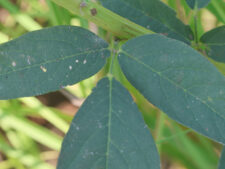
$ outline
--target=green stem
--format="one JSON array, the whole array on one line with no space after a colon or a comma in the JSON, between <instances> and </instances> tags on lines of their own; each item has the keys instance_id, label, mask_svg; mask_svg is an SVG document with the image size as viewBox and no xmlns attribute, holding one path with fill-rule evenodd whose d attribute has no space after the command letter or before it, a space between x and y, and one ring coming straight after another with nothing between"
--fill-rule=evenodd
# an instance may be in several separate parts
<instances>
[{"instance_id":1,"label":"green stem","mask_svg":"<svg viewBox=\"0 0 225 169\"><path fill-rule=\"evenodd\" d=\"M111 47L111 57L108 59L110 59L109 64L109 68L107 76L110 78L114 77L113 76L113 66L114 60L116 53L115 45L114 38L115 37L111 36L110 49Z\"/></svg>"},{"instance_id":2,"label":"green stem","mask_svg":"<svg viewBox=\"0 0 225 169\"><path fill-rule=\"evenodd\" d=\"M160 139L161 140L163 133L164 125L166 117L166 116L163 112L159 112L159 117L157 123L156 129L156 133L155 137L156 135L155 139L156 137L156 141L157 143ZM158 151L161 152L161 146L162 145L158 144Z\"/></svg>"},{"instance_id":3,"label":"green stem","mask_svg":"<svg viewBox=\"0 0 225 169\"><path fill-rule=\"evenodd\" d=\"M93 22L100 27L101 27L111 32L116 36L122 39L128 39L145 34L150 34L155 33L148 29L134 23L122 17L103 7L101 5L91 1L87 2L83 0L51 0L53 1L57 4L67 9L72 13L77 15L90 21Z\"/></svg>"},{"instance_id":4,"label":"green stem","mask_svg":"<svg viewBox=\"0 0 225 169\"><path fill-rule=\"evenodd\" d=\"M197 1L196 1L194 9L194 27L195 39L195 43L198 44L199 43L198 32L198 21L197 23L198 17L197 19L198 15L198 10Z\"/></svg>"}]
</instances>

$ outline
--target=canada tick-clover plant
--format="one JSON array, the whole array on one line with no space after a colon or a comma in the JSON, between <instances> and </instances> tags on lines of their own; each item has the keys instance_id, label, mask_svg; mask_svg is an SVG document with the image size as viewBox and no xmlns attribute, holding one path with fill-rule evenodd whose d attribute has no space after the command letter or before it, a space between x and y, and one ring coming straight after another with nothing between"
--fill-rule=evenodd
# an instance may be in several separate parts
<instances>
[{"instance_id":1,"label":"canada tick-clover plant","mask_svg":"<svg viewBox=\"0 0 225 169\"><path fill-rule=\"evenodd\" d=\"M200 38L196 27L191 28L176 17L176 13L164 3L158 0L101 0L97 2L81 0L52 0L67 9L72 13L93 22L109 33L110 38L104 40L88 30L80 27L70 26L57 26L28 33L18 38L0 45L0 99L3 100L21 97L34 96L58 90L64 86L71 85L94 75L103 68L106 72L104 78L98 82L91 94L85 101L72 122L69 130L63 142L57 167L59 169L160 169L160 160L157 148L150 131L143 119L142 115L130 94L134 88L155 107L167 114L170 118L187 127L223 145L225 144L225 80L224 75L225 71L225 26L221 26L203 34ZM197 15L198 11L209 3L209 0L186 0L191 9ZM220 169L224 169L225 152L221 157ZM131 87L127 87L118 75L122 75L129 83Z\"/></svg>"}]
</instances>

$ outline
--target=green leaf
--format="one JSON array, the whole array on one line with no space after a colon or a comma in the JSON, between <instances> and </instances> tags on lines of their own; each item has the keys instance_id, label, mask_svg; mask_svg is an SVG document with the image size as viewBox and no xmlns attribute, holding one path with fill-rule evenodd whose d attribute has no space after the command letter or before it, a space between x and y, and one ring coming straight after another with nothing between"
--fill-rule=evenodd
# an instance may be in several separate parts
<instances>
[{"instance_id":1,"label":"green leaf","mask_svg":"<svg viewBox=\"0 0 225 169\"><path fill-rule=\"evenodd\" d=\"M207 51L207 55L213 59L219 62L225 62L225 26L220 26L222 27L218 27L210 31L205 33L201 38L201 41L206 44L208 48Z\"/></svg>"},{"instance_id":2,"label":"green leaf","mask_svg":"<svg viewBox=\"0 0 225 169\"><path fill-rule=\"evenodd\" d=\"M160 163L155 144L151 135L141 115L128 92L117 81L105 79L101 80L82 106L73 120L70 128L64 140L59 160L57 169L160 169Z\"/></svg>"},{"instance_id":3,"label":"green leaf","mask_svg":"<svg viewBox=\"0 0 225 169\"><path fill-rule=\"evenodd\" d=\"M89 31L79 27L67 26L58 26L55 27L32 32L24 35L19 38L4 44L0 45L0 99L7 99L26 96L40 95L41 94L57 90L67 85L71 85L91 76L98 72L104 65L106 59L110 54L107 43Z\"/></svg>"},{"instance_id":4,"label":"green leaf","mask_svg":"<svg viewBox=\"0 0 225 169\"><path fill-rule=\"evenodd\" d=\"M177 39L183 41L187 43L190 43L190 39L192 39L192 33L189 27L183 24L180 20L176 18L176 13L170 8L160 1L158 0L100 0L103 6L124 17L138 24L155 32L160 33L169 37Z\"/></svg>"},{"instance_id":5,"label":"green leaf","mask_svg":"<svg viewBox=\"0 0 225 169\"><path fill-rule=\"evenodd\" d=\"M224 169L225 167L225 148L223 148L223 150L221 154L220 161L218 169Z\"/></svg>"},{"instance_id":6,"label":"green leaf","mask_svg":"<svg viewBox=\"0 0 225 169\"><path fill-rule=\"evenodd\" d=\"M196 4L198 8L202 8L206 6L210 1L211 0L186 0L187 4L193 9L194 9L195 5Z\"/></svg>"},{"instance_id":7,"label":"green leaf","mask_svg":"<svg viewBox=\"0 0 225 169\"><path fill-rule=\"evenodd\" d=\"M160 35L155 34L138 37L129 41L123 45L119 55L119 60L122 70L129 81L153 104L162 110L175 120L187 126L192 128L202 134L220 142L225 143L225 134L224 130L225 126L225 78L210 62L196 51L183 43Z\"/></svg>"},{"instance_id":8,"label":"green leaf","mask_svg":"<svg viewBox=\"0 0 225 169\"><path fill-rule=\"evenodd\" d=\"M216 28L210 31L205 33L201 38L200 40L207 46L206 48L206 52L207 54L215 65L225 74L225 26L221 26L221 27Z\"/></svg>"}]
</instances>

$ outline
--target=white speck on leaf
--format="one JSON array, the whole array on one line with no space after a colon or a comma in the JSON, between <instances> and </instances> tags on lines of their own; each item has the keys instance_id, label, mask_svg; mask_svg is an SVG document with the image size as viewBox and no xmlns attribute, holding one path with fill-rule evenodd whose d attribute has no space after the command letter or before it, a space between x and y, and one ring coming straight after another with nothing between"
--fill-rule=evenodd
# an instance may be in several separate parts
<instances>
[{"instance_id":1,"label":"white speck on leaf","mask_svg":"<svg viewBox=\"0 0 225 169\"><path fill-rule=\"evenodd\" d=\"M47 72L47 69L45 67L41 66L40 65L40 69L44 72Z\"/></svg>"},{"instance_id":2,"label":"white speck on leaf","mask_svg":"<svg viewBox=\"0 0 225 169\"><path fill-rule=\"evenodd\" d=\"M87 62L86 58L83 62L83 64L86 64Z\"/></svg>"},{"instance_id":3,"label":"white speck on leaf","mask_svg":"<svg viewBox=\"0 0 225 169\"><path fill-rule=\"evenodd\" d=\"M98 121L98 127L101 128L102 128L102 124Z\"/></svg>"},{"instance_id":4,"label":"white speck on leaf","mask_svg":"<svg viewBox=\"0 0 225 169\"><path fill-rule=\"evenodd\" d=\"M78 63L80 61L78 59L74 62Z\"/></svg>"},{"instance_id":5,"label":"white speck on leaf","mask_svg":"<svg viewBox=\"0 0 225 169\"><path fill-rule=\"evenodd\" d=\"M211 97L208 97L208 101L211 102L213 101Z\"/></svg>"},{"instance_id":6,"label":"white speck on leaf","mask_svg":"<svg viewBox=\"0 0 225 169\"><path fill-rule=\"evenodd\" d=\"M28 54L27 58L27 62L30 66L31 63L30 60L30 56Z\"/></svg>"},{"instance_id":7,"label":"white speck on leaf","mask_svg":"<svg viewBox=\"0 0 225 169\"><path fill-rule=\"evenodd\" d=\"M79 126L76 126L76 130L79 131L80 127L79 129Z\"/></svg>"},{"instance_id":8,"label":"white speck on leaf","mask_svg":"<svg viewBox=\"0 0 225 169\"><path fill-rule=\"evenodd\" d=\"M70 64L69 69L72 70L72 66Z\"/></svg>"},{"instance_id":9,"label":"white speck on leaf","mask_svg":"<svg viewBox=\"0 0 225 169\"><path fill-rule=\"evenodd\" d=\"M14 67L16 66L16 62L14 60L12 63L13 68Z\"/></svg>"}]
</instances>

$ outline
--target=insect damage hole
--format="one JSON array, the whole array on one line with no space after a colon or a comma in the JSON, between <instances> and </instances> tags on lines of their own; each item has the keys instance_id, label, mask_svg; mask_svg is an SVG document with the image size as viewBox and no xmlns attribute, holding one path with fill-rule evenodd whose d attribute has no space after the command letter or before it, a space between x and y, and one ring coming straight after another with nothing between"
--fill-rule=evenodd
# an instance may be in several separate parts
<instances>
[{"instance_id":1,"label":"insect damage hole","mask_svg":"<svg viewBox=\"0 0 225 169\"><path fill-rule=\"evenodd\" d=\"M95 8L93 8L89 11L91 11L91 15L93 16L97 15L97 9Z\"/></svg>"}]
</instances>

